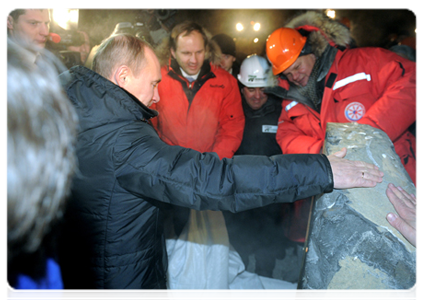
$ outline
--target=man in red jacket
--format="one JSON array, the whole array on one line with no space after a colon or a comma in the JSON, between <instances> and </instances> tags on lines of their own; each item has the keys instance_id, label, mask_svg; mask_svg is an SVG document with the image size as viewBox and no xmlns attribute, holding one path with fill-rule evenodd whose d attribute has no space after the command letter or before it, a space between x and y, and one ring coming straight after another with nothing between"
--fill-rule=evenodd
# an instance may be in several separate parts
<instances>
[{"instance_id":1,"label":"man in red jacket","mask_svg":"<svg viewBox=\"0 0 423 300\"><path fill-rule=\"evenodd\" d=\"M162 78L159 90L161 101L151 107L159 112L159 116L152 122L161 139L170 145L177 145L193 149L202 152L214 152L221 158L231 158L239 147L242 139L245 121L240 94L236 79L223 69L219 67L221 52L218 46L204 28L193 22L184 22L175 26L170 35L169 39L162 42L157 49L158 56L162 66L161 70ZM178 224L176 229L177 233L186 222L188 211L176 214Z\"/></svg>"},{"instance_id":2,"label":"man in red jacket","mask_svg":"<svg viewBox=\"0 0 423 300\"><path fill-rule=\"evenodd\" d=\"M160 101L151 107L160 113L152 123L162 140L170 145L177 145L203 152L214 152L221 158L231 158L240 145L243 135L245 121L240 93L236 79L228 72L219 66L221 57L221 51L218 45L204 28L193 22L184 22L175 26L168 39L158 46L157 52L162 66L161 70L162 80L159 86ZM174 223L174 230L177 236L184 230L191 228L190 223L196 223L198 218L208 225L210 230L216 230L220 228L224 232L218 235L228 238L223 216L221 212L208 211L198 212L184 208L173 206L172 214ZM194 275L200 273L198 269L193 272L175 272ZM210 246L207 256L211 258L214 247ZM172 271L169 276L172 287ZM170 259L170 272L172 269L172 259ZM215 262L213 267L219 266L219 262ZM205 261L199 265L206 265ZM227 286L218 286L219 289Z\"/></svg>"},{"instance_id":3,"label":"man in red jacket","mask_svg":"<svg viewBox=\"0 0 423 300\"><path fill-rule=\"evenodd\" d=\"M416 184L416 146L415 137L407 128L416 121L416 66L414 62L407 60L392 52L381 48L359 48L349 49L351 38L348 28L321 13L309 11L291 20L285 27L277 29L269 36L266 46L267 55L272 64L273 73L279 76L281 90L284 97L282 113L280 119L276 138L284 154L303 153L320 153L324 142L327 122L347 123L354 122L368 125L382 130L390 137L401 160L412 181ZM294 204L296 208L295 215L303 215L299 208L303 202L299 201ZM291 229L302 227L291 224ZM304 236L295 238L303 241Z\"/></svg>"},{"instance_id":4,"label":"man in red jacket","mask_svg":"<svg viewBox=\"0 0 423 300\"><path fill-rule=\"evenodd\" d=\"M162 81L159 87L161 101L152 107L160 112L157 122L153 123L162 139L170 145L178 145L194 149L201 152L214 152L221 158L231 158L241 143L244 127L244 118L240 94L236 79L227 72L218 66L220 61L220 51L216 43L212 41L206 30L194 22L184 22L174 27L168 40L161 44L157 50L162 66Z\"/></svg>"},{"instance_id":5,"label":"man in red jacket","mask_svg":"<svg viewBox=\"0 0 423 300\"><path fill-rule=\"evenodd\" d=\"M295 18L283 28L278 29L270 35L267 44L267 54L272 63L274 75L279 74L290 83L287 98L284 102L277 135L277 139L282 148L283 153L320 153L324 141L326 125L329 122L345 123L352 122L369 125L382 130L390 137L401 160L411 179L415 184L415 138L407 129L416 120L416 66L414 62L407 60L392 52L381 48L361 48L347 49L351 38L348 28L318 12L308 12ZM282 49L290 50L282 54Z\"/></svg>"}]
</instances>

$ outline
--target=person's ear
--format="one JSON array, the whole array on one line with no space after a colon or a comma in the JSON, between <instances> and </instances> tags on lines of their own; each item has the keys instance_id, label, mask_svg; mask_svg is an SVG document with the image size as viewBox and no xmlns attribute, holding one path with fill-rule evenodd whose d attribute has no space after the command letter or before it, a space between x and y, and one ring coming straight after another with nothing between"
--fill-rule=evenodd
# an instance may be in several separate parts
<instances>
[{"instance_id":1,"label":"person's ear","mask_svg":"<svg viewBox=\"0 0 423 300\"><path fill-rule=\"evenodd\" d=\"M172 57L175 59L176 59L175 52L173 48L170 49Z\"/></svg>"},{"instance_id":2,"label":"person's ear","mask_svg":"<svg viewBox=\"0 0 423 300\"><path fill-rule=\"evenodd\" d=\"M115 72L114 75L114 83L123 88L127 85L130 79L131 73L131 71L129 67L125 65L121 65L123 66L118 67Z\"/></svg>"},{"instance_id":3,"label":"person's ear","mask_svg":"<svg viewBox=\"0 0 423 300\"><path fill-rule=\"evenodd\" d=\"M13 30L13 29L14 25L13 27L14 22L13 21L13 17L9 15L7 19L7 27L8 29Z\"/></svg>"}]
</instances>

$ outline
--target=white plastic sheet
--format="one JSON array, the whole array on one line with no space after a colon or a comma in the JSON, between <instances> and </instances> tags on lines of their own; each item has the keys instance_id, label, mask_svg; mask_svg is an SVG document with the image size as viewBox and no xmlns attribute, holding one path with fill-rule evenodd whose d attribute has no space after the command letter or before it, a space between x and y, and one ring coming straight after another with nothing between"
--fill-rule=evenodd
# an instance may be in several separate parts
<instances>
[{"instance_id":1,"label":"white plastic sheet","mask_svg":"<svg viewBox=\"0 0 423 300\"><path fill-rule=\"evenodd\" d=\"M169 261L168 272L168 289L267 289L296 289L296 284L271 278L262 277L247 271L240 256L230 245L227 231L223 215L220 211L199 211L191 210L189 220L179 237L166 240Z\"/></svg>"}]
</instances>

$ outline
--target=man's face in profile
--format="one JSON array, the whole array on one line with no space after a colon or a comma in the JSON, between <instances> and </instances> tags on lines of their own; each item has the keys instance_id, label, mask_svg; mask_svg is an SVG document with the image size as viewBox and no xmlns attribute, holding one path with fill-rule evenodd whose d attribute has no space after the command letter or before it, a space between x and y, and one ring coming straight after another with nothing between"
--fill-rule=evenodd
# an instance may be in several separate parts
<instances>
[{"instance_id":1,"label":"man's face in profile","mask_svg":"<svg viewBox=\"0 0 423 300\"><path fill-rule=\"evenodd\" d=\"M159 102L160 98L158 92L158 85L161 80L160 64L156 56L152 50L146 47L145 52L145 56L146 64L139 74L135 74L131 71L127 78L124 86L121 86L133 95L142 103L149 108L153 103Z\"/></svg>"}]
</instances>

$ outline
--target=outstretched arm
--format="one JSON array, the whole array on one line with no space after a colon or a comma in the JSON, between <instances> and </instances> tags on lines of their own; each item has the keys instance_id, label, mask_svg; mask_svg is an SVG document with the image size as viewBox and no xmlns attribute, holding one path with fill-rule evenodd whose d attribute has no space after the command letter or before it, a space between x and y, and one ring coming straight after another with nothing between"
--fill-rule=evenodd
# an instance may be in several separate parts
<instances>
[{"instance_id":1,"label":"outstretched arm","mask_svg":"<svg viewBox=\"0 0 423 300\"><path fill-rule=\"evenodd\" d=\"M400 187L396 187L392 184L389 184L386 193L390 201L393 205L397 213L388 213L386 217L389 223L395 228L414 246L416 245L416 199L415 195L408 193Z\"/></svg>"}]
</instances>

